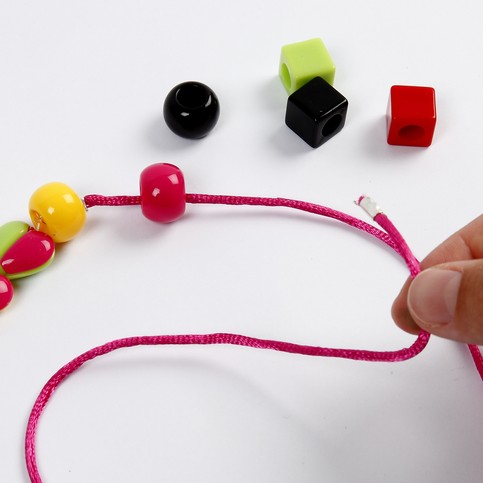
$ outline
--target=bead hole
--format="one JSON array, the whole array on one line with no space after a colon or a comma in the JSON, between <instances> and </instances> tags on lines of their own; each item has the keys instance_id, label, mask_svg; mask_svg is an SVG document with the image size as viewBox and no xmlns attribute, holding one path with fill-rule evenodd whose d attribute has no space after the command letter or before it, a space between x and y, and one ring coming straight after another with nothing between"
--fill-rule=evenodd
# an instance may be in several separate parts
<instances>
[{"instance_id":1,"label":"bead hole","mask_svg":"<svg viewBox=\"0 0 483 483\"><path fill-rule=\"evenodd\" d=\"M421 126L415 125L409 125L402 127L399 131L399 136L404 139L409 140L415 140L419 139L424 136L425 131L424 130Z\"/></svg>"},{"instance_id":2,"label":"bead hole","mask_svg":"<svg viewBox=\"0 0 483 483\"><path fill-rule=\"evenodd\" d=\"M280 73L282 82L287 90L291 89L292 82L288 68L286 64L282 62Z\"/></svg>"},{"instance_id":3,"label":"bead hole","mask_svg":"<svg viewBox=\"0 0 483 483\"><path fill-rule=\"evenodd\" d=\"M209 91L205 88L197 84L189 84L181 87L176 93L176 99L179 105L185 109L190 110L195 110L209 104L211 97Z\"/></svg>"},{"instance_id":4,"label":"bead hole","mask_svg":"<svg viewBox=\"0 0 483 483\"><path fill-rule=\"evenodd\" d=\"M30 210L30 216L35 230L47 233L46 230L47 226L41 215L41 214L34 210Z\"/></svg>"},{"instance_id":5,"label":"bead hole","mask_svg":"<svg viewBox=\"0 0 483 483\"><path fill-rule=\"evenodd\" d=\"M337 115L332 116L324 125L322 129L322 134L325 138L333 134L339 127L342 121L342 116L339 114L335 114Z\"/></svg>"}]
</instances>

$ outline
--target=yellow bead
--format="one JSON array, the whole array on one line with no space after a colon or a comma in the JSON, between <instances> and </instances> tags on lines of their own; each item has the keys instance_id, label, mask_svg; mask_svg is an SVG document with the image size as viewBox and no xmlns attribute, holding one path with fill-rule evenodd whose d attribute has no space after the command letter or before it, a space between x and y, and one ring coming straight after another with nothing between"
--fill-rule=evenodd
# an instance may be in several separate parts
<instances>
[{"instance_id":1,"label":"yellow bead","mask_svg":"<svg viewBox=\"0 0 483 483\"><path fill-rule=\"evenodd\" d=\"M64 184L59 182L54 182L45 185L36 190L30 198L29 209L34 228L47 234L57 243L61 243L71 240L81 230L85 222L86 216L86 210L82 201L79 197L71 188Z\"/></svg>"}]
</instances>

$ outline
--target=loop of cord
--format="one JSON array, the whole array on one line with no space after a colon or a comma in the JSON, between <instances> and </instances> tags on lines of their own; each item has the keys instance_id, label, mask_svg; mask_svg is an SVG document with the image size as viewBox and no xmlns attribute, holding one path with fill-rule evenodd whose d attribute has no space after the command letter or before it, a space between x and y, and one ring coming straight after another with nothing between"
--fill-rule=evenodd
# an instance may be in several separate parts
<instances>
[{"instance_id":1,"label":"loop of cord","mask_svg":"<svg viewBox=\"0 0 483 483\"><path fill-rule=\"evenodd\" d=\"M25 455L27 470L32 483L42 483L36 460L36 433L40 417L54 392L63 381L88 361L119 349L143 345L195 345L228 344L261 349L268 349L301 355L343 358L362 361L385 362L397 362L406 360L416 356L426 347L430 336L427 332L421 331L416 340L410 347L394 351L374 351L351 349L324 348L316 346L300 345L281 341L258 339L242 335L222 333L195 335L168 335L132 337L116 340L92 349L77 357L60 369L45 385L34 403L27 425L25 441ZM212 195L186 194L186 201L190 203L271 206L288 207L336 219L365 232L381 240L394 250L404 259L413 278L420 272L419 264L401 235L386 215L379 213L374 218L384 231L347 214L319 205L289 199ZM87 208L95 206L120 206L140 204L140 196L113 196L89 195L83 198ZM470 344L469 349L481 378L483 379L483 357L478 347Z\"/></svg>"}]
</instances>

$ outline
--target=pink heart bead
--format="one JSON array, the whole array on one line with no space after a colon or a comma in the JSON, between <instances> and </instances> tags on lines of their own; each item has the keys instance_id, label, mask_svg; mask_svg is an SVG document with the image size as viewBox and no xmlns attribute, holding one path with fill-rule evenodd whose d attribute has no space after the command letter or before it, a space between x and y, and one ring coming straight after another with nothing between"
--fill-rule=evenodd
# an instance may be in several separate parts
<instances>
[{"instance_id":1,"label":"pink heart bead","mask_svg":"<svg viewBox=\"0 0 483 483\"><path fill-rule=\"evenodd\" d=\"M18 278L32 274L44 268L50 263L54 256L55 252L55 245L52 239L44 233L31 229L13 244L0 260L0 266L9 278Z\"/></svg>"},{"instance_id":2,"label":"pink heart bead","mask_svg":"<svg viewBox=\"0 0 483 483\"><path fill-rule=\"evenodd\" d=\"M12 284L9 279L0 274L0 310L4 309L11 301L13 297L13 288Z\"/></svg>"},{"instance_id":3,"label":"pink heart bead","mask_svg":"<svg viewBox=\"0 0 483 483\"><path fill-rule=\"evenodd\" d=\"M147 167L142 172L140 178L140 184L141 206L143 215L149 219L156 222L167 223L177 220L184 214L186 201L184 177L180 169L172 164L163 163L159 163Z\"/></svg>"}]
</instances>

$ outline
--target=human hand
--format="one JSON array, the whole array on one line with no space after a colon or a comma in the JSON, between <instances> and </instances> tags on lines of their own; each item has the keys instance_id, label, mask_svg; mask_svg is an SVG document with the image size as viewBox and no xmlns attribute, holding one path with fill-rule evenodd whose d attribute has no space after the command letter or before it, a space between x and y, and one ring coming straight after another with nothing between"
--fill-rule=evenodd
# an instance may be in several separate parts
<instances>
[{"instance_id":1,"label":"human hand","mask_svg":"<svg viewBox=\"0 0 483 483\"><path fill-rule=\"evenodd\" d=\"M421 263L421 272L414 280L408 279L394 302L392 309L392 316L398 326L405 331L416 334L422 329L432 334L445 338L470 344L483 345L483 214L449 238L429 254Z\"/></svg>"}]
</instances>

